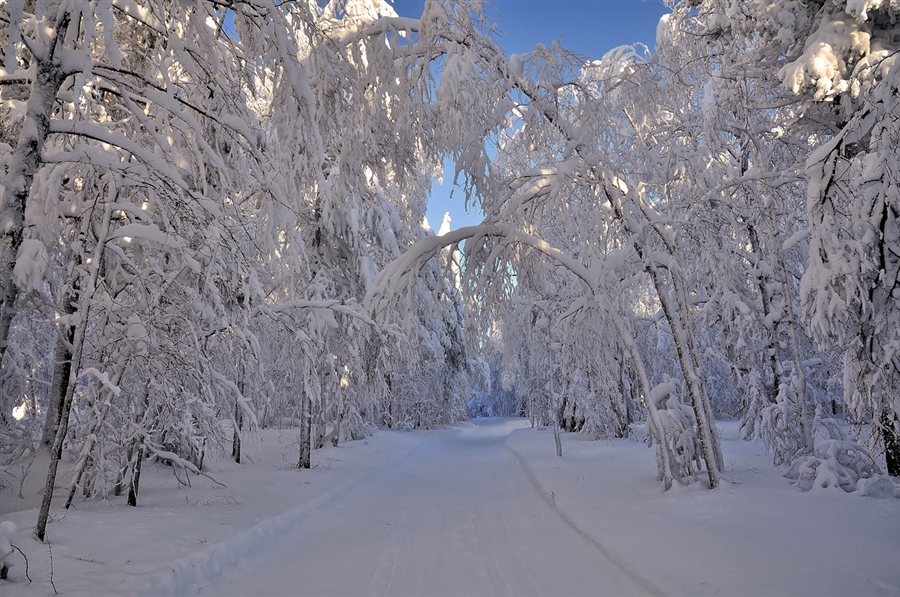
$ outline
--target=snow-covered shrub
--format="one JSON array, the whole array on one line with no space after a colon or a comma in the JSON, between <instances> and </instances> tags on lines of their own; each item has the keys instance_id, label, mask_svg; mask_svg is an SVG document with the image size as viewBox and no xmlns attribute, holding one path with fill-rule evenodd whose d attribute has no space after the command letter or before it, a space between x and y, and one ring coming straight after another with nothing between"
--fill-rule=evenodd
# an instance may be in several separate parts
<instances>
[{"instance_id":1,"label":"snow-covered shrub","mask_svg":"<svg viewBox=\"0 0 900 597\"><path fill-rule=\"evenodd\" d=\"M412 421L404 420L397 423L393 426L393 429L400 431L406 432L410 432L414 430L415 426Z\"/></svg>"},{"instance_id":2,"label":"snow-covered shrub","mask_svg":"<svg viewBox=\"0 0 900 597\"><path fill-rule=\"evenodd\" d=\"M900 499L900 483L896 482L891 476L883 474L874 474L870 477L866 478L860 478L857 482L857 486L855 494L864 496L880 498L889 498Z\"/></svg>"},{"instance_id":3,"label":"snow-covered shrub","mask_svg":"<svg viewBox=\"0 0 900 597\"><path fill-rule=\"evenodd\" d=\"M13 550L12 545L16 538L17 530L16 525L10 521L3 521L0 525L0 579L7 579L8 570L13 566L12 556Z\"/></svg>"},{"instance_id":4,"label":"snow-covered shrub","mask_svg":"<svg viewBox=\"0 0 900 597\"><path fill-rule=\"evenodd\" d=\"M804 449L803 433L798 421L801 414L797 403L798 399L793 383L782 383L775 403L766 406L760 410L758 428L759 436L768 452L772 453L774 464L778 465L793 461Z\"/></svg>"},{"instance_id":5,"label":"snow-covered shrub","mask_svg":"<svg viewBox=\"0 0 900 597\"><path fill-rule=\"evenodd\" d=\"M659 450L663 449L667 451L673 477L683 483L688 484L697 480L697 475L701 469L701 450L697 433L696 418L692 409L680 400L676 382L668 379L654 388L650 398L655 402L661 429L657 457L662 458Z\"/></svg>"},{"instance_id":6,"label":"snow-covered shrub","mask_svg":"<svg viewBox=\"0 0 900 597\"><path fill-rule=\"evenodd\" d=\"M795 457L784 476L790 479L803 491L833 487L838 487L849 493L874 497L900 497L900 485L882 473L875 460L844 427L838 420L826 415L821 405L817 408L814 423L815 435L817 439L814 451L810 454L802 454Z\"/></svg>"},{"instance_id":7,"label":"snow-covered shrub","mask_svg":"<svg viewBox=\"0 0 900 597\"><path fill-rule=\"evenodd\" d=\"M345 415L342 423L341 436L340 440L360 440L374 435L378 428L372 422L364 420L357 409L351 409Z\"/></svg>"},{"instance_id":8,"label":"snow-covered shrub","mask_svg":"<svg viewBox=\"0 0 900 597\"><path fill-rule=\"evenodd\" d=\"M827 439L817 442L813 454L803 455L795 459L785 476L793 481L803 491L833 487L839 487L848 493L856 491L860 488L860 482L880 475L880 471L869 454L852 439Z\"/></svg>"},{"instance_id":9,"label":"snow-covered shrub","mask_svg":"<svg viewBox=\"0 0 900 597\"><path fill-rule=\"evenodd\" d=\"M766 400L764 382L759 371L751 370L746 377L741 398L743 413L740 422L740 439L748 440L760 437L761 410L765 408Z\"/></svg>"}]
</instances>

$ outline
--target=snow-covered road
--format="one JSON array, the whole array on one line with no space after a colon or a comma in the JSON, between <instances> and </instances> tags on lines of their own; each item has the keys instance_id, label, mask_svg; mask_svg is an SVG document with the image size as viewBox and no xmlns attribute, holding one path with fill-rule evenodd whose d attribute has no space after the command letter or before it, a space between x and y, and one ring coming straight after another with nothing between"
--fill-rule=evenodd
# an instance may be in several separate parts
<instances>
[{"instance_id":1,"label":"snow-covered road","mask_svg":"<svg viewBox=\"0 0 900 597\"><path fill-rule=\"evenodd\" d=\"M524 421L481 420L475 425L433 434L396 465L365 478L318 509L281 542L221 576L215 586L194 587L199 595L413 595L647 595L657 591L606 558L599 548L568 525L533 485L523 465L505 445L506 436Z\"/></svg>"}]
</instances>

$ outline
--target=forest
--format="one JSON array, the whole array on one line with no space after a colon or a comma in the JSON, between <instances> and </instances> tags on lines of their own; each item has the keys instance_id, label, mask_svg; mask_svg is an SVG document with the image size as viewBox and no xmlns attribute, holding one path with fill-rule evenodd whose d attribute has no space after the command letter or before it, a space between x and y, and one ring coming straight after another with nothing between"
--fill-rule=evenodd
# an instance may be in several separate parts
<instances>
[{"instance_id":1,"label":"forest","mask_svg":"<svg viewBox=\"0 0 900 597\"><path fill-rule=\"evenodd\" d=\"M521 55L504 52L485 1L427 0L420 19L400 17L386 0L6 0L0 8L0 298L0 484L11 485L38 453L49 452L45 493L34 533L43 540L54 492L66 502L116 495L138 505L142 465L150 458L170 464L181 482L205 473L205 460L226 453L240 464L243 443L267 427L293 429L299 439L295 467L310 468L312 450L371 435L377 429L447 428L478 414L524 417L552 429L562 456L561 433L620 439L645 425L661 490L694 483L717 489L726 470L716 419L738 420L742 439L759 441L798 488L833 487L864 494L897 483L900 469L900 8L898 0L673 0L658 29L655 49L624 45L595 60L551 44ZM446 161L483 223L437 234L423 223L429 194Z\"/></svg>"}]
</instances>

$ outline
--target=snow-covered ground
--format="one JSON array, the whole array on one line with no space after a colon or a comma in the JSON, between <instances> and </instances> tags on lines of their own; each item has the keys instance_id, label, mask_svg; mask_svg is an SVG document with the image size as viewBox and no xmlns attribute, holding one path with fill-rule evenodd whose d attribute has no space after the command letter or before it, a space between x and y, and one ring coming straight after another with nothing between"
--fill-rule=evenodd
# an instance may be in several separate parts
<instances>
[{"instance_id":1,"label":"snow-covered ground","mask_svg":"<svg viewBox=\"0 0 900 597\"><path fill-rule=\"evenodd\" d=\"M900 587L900 500L864 498L833 489L801 493L780 476L758 444L736 441L733 425L723 424L723 450L730 469L722 488L711 493L698 484L664 493L654 477L653 452L634 440L593 442L572 434L564 436L564 458L555 457L551 431L527 429L528 421L484 419L453 429L407 433L381 432L369 439L314 452L316 468L305 472L290 468L296 457L295 431L265 431L260 442L246 442L247 465L221 461L209 469L227 488L217 487L204 477L192 478L193 488L179 488L167 467L147 465L138 509L126 507L123 497L81 505L47 528L52 548L53 583L62 595L631 595L899 595ZM21 555L0 588L4 597L52 594L49 548L31 537L41 471L36 462L21 499L6 489L2 495L2 519L19 525L17 544L29 557L29 584Z\"/></svg>"}]
</instances>

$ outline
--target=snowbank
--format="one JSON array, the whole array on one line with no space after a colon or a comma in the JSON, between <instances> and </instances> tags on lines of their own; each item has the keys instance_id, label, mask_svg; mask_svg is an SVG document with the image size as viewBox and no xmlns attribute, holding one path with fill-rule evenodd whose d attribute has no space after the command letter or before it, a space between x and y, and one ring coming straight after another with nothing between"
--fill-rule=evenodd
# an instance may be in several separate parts
<instances>
[{"instance_id":1,"label":"snowbank","mask_svg":"<svg viewBox=\"0 0 900 597\"><path fill-rule=\"evenodd\" d=\"M370 438L314 451L312 470L296 470L296 431L265 430L260 441L245 441L245 464L237 465L229 460L213 463L210 469L216 478L228 486L223 489L203 477L192 477L192 488L179 487L169 466L145 464L138 508L125 506L125 496L77 504L67 515L55 501L48 533L50 545L39 543L30 532L37 518L36 506L40 498L41 462L36 462L20 499L7 487L0 496L0 516L19 527L17 545L27 554L30 582L26 579L24 561L14 552L8 581L0 581L0 593L5 597L52 594L54 584L61 595L171 595L187 593L191 586L212 579L247 556L267 550L320 505L387 466L404 458L421 440L421 434L380 433ZM60 484L69 480L61 474Z\"/></svg>"},{"instance_id":2,"label":"snowbank","mask_svg":"<svg viewBox=\"0 0 900 597\"><path fill-rule=\"evenodd\" d=\"M644 444L632 440L590 441L573 434L564 434L564 458L556 458L551 430L523 430L514 432L506 443L526 468L534 484L566 522L574 526L635 577L643 579L667 595L900 595L900 569L896 566L900 547L900 500L869 498L847 494L840 490L805 493L792 486L757 443L739 441L736 424L721 424L723 451L728 470L718 491L708 491L701 482L664 492L654 476L653 455Z\"/></svg>"}]
</instances>

